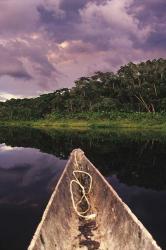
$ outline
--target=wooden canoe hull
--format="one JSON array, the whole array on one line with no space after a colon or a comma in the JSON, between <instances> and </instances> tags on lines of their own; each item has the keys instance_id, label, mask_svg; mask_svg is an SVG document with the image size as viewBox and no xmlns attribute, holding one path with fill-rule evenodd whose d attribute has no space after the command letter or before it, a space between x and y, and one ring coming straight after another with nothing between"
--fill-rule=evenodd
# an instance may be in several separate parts
<instances>
[{"instance_id":1,"label":"wooden canoe hull","mask_svg":"<svg viewBox=\"0 0 166 250\"><path fill-rule=\"evenodd\" d=\"M68 162L62 175L54 191L46 208L41 221L35 233L28 250L72 250L77 249L122 250L157 250L161 249L155 242L150 234L131 211L126 204L122 201L114 190L100 173L85 156L82 150L78 149L72 152ZM96 218L93 220L86 221L77 215L73 208L70 191L70 182L73 178L73 171L75 170L74 157L76 153L77 159L81 170L87 171L93 178L92 190L88 197L90 202L92 211L97 214Z\"/></svg>"}]
</instances>

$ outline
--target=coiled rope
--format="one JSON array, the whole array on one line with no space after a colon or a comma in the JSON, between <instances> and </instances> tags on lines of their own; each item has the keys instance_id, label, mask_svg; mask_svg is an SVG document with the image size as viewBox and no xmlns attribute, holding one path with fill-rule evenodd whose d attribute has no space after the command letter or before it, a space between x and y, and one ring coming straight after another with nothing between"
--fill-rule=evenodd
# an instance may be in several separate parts
<instances>
[{"instance_id":1,"label":"coiled rope","mask_svg":"<svg viewBox=\"0 0 166 250\"><path fill-rule=\"evenodd\" d=\"M76 178L70 181L70 188L71 198L73 206L74 209L78 216L79 216L86 219L86 220L93 219L97 216L96 215L95 213L87 215L85 215L90 209L90 204L88 199L87 196L90 192L92 188L92 176L88 173L84 171L80 170L74 170L73 172L73 176ZM85 191L85 187L81 184L76 175L76 173L79 173L84 174L88 176L90 180L89 188L88 191ZM74 199L73 190L73 183L74 183L78 184L81 189L82 192L82 196L80 200L76 203ZM78 207L82 202L84 198L87 204L87 209L84 211L80 211L79 212ZM78 169L78 163L76 155L77 152L75 152L74 157L75 157L75 161L74 163Z\"/></svg>"}]
</instances>

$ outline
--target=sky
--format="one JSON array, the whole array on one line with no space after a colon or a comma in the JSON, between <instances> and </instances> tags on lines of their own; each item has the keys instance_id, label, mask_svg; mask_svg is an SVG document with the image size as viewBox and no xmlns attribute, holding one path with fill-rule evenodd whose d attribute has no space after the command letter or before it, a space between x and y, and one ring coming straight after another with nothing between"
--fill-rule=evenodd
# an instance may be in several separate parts
<instances>
[{"instance_id":1,"label":"sky","mask_svg":"<svg viewBox=\"0 0 166 250\"><path fill-rule=\"evenodd\" d=\"M4 101L11 98L18 98L38 96L43 93L53 92L57 89L65 87L72 87L75 80L82 76L87 76L92 74L97 71L116 71L120 66L132 61L136 63L142 61L155 58L166 57L166 0L0 0L0 100Z\"/></svg>"}]
</instances>

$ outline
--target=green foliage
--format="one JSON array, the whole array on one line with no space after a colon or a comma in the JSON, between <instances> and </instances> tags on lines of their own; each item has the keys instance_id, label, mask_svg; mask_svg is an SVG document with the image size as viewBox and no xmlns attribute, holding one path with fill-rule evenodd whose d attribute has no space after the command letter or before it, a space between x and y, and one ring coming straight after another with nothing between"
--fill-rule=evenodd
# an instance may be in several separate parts
<instances>
[{"instance_id":1,"label":"green foliage","mask_svg":"<svg viewBox=\"0 0 166 250\"><path fill-rule=\"evenodd\" d=\"M67 117L81 119L87 119L96 117L96 114L100 113L100 118L107 118L112 117L113 112L123 112L127 113L132 112L145 112L150 113L161 112L166 112L166 60L161 59L144 62L138 64L130 63L120 68L116 74L109 72L96 72L92 77L82 77L75 82L75 86L71 89L65 88L57 90L53 93L41 95L40 97L28 99L12 99L5 102L6 103L0 102L0 120L31 120L46 119L51 120L66 119Z\"/></svg>"},{"instance_id":2,"label":"green foliage","mask_svg":"<svg viewBox=\"0 0 166 250\"><path fill-rule=\"evenodd\" d=\"M136 112L129 112L131 113L114 111L115 112L93 112L71 113L67 114L67 113L63 115L59 113L54 113L55 116L53 116L53 112L47 119L39 119L35 121L30 120L24 121L20 120L16 120L0 121L0 127L22 127L53 128L63 128L67 129L71 128L78 129L84 129L82 130L93 128L105 128L118 129L118 128L138 130L148 130L156 129L165 133L166 129L166 113L158 113Z\"/></svg>"}]
</instances>

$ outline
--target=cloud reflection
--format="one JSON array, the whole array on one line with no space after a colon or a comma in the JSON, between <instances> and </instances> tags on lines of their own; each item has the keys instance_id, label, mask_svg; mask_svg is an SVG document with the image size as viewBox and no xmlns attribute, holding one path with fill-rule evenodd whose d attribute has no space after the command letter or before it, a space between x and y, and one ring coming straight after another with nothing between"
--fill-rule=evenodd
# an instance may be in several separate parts
<instances>
[{"instance_id":1,"label":"cloud reflection","mask_svg":"<svg viewBox=\"0 0 166 250\"><path fill-rule=\"evenodd\" d=\"M37 200L41 198L49 192L50 192L50 188L55 188L52 185L62 171L66 162L65 160L60 160L55 156L40 152L40 150L31 148L15 147L8 146L4 143L0 145L0 203L8 203L13 202L19 204L23 202L30 202L33 200Z\"/></svg>"}]
</instances>

